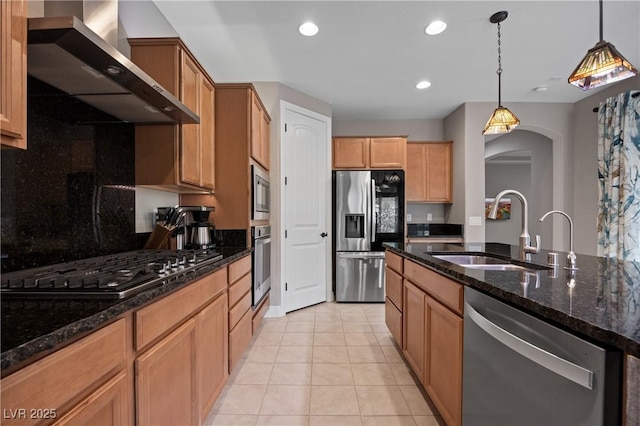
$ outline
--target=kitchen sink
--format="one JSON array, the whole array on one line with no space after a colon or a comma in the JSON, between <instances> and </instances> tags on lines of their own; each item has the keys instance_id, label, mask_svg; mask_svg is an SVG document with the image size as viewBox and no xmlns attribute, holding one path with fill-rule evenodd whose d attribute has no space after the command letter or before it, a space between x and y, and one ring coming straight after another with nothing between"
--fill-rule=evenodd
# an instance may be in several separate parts
<instances>
[{"instance_id":1,"label":"kitchen sink","mask_svg":"<svg viewBox=\"0 0 640 426\"><path fill-rule=\"evenodd\" d=\"M459 265L465 268L496 271L529 271L532 269L519 265L513 264L506 260L480 254L476 255L464 254L433 254L432 256L438 259Z\"/></svg>"}]
</instances>

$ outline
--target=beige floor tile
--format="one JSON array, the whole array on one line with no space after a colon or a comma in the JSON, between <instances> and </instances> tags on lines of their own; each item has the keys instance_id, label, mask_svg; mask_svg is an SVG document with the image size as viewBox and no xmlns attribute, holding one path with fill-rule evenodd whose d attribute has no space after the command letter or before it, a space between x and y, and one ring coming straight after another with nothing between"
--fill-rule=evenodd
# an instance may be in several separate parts
<instances>
[{"instance_id":1,"label":"beige floor tile","mask_svg":"<svg viewBox=\"0 0 640 426\"><path fill-rule=\"evenodd\" d=\"M388 364L396 381L397 385L416 385L416 381L410 371L408 366L405 363L402 362L398 363L390 363Z\"/></svg>"},{"instance_id":2,"label":"beige floor tile","mask_svg":"<svg viewBox=\"0 0 640 426\"><path fill-rule=\"evenodd\" d=\"M369 322L370 327L372 328L373 332L389 332L388 326L386 324L383 319L383 321L375 322Z\"/></svg>"},{"instance_id":3,"label":"beige floor tile","mask_svg":"<svg viewBox=\"0 0 640 426\"><path fill-rule=\"evenodd\" d=\"M260 401L263 400L267 386L263 385L236 385L234 384L224 396L217 414L259 414L260 406Z\"/></svg>"},{"instance_id":4,"label":"beige floor tile","mask_svg":"<svg viewBox=\"0 0 640 426\"><path fill-rule=\"evenodd\" d=\"M310 390L309 386L281 385L269 385L266 390L261 408L259 414L262 415L283 415L288 416L309 415Z\"/></svg>"},{"instance_id":5,"label":"beige floor tile","mask_svg":"<svg viewBox=\"0 0 640 426\"><path fill-rule=\"evenodd\" d=\"M311 368L312 364L308 363L277 363L273 365L273 369L268 383L271 385L309 385L311 382Z\"/></svg>"},{"instance_id":6,"label":"beige floor tile","mask_svg":"<svg viewBox=\"0 0 640 426\"><path fill-rule=\"evenodd\" d=\"M341 363L329 363L325 364L319 363L314 363L312 366L312 372L311 385L354 385L353 375L352 374L351 365L347 363L339 364Z\"/></svg>"},{"instance_id":7,"label":"beige floor tile","mask_svg":"<svg viewBox=\"0 0 640 426\"><path fill-rule=\"evenodd\" d=\"M443 419L439 416L414 416L414 420L415 420L417 426L446 426L446 424Z\"/></svg>"},{"instance_id":8,"label":"beige floor tile","mask_svg":"<svg viewBox=\"0 0 640 426\"><path fill-rule=\"evenodd\" d=\"M296 332L314 332L314 327L315 321L289 321L286 328L285 333Z\"/></svg>"},{"instance_id":9,"label":"beige floor tile","mask_svg":"<svg viewBox=\"0 0 640 426\"><path fill-rule=\"evenodd\" d=\"M378 310L372 311L365 310L365 314L369 322L383 322L385 319L385 312L383 308L382 310Z\"/></svg>"},{"instance_id":10,"label":"beige floor tile","mask_svg":"<svg viewBox=\"0 0 640 426\"><path fill-rule=\"evenodd\" d=\"M319 333L317 332L326 333L332 332L335 333L343 333L343 325L342 321L338 320L339 321L318 321L315 323L314 332Z\"/></svg>"},{"instance_id":11,"label":"beige floor tile","mask_svg":"<svg viewBox=\"0 0 640 426\"><path fill-rule=\"evenodd\" d=\"M398 386L356 386L356 391L360 408L361 415L376 416L409 416L411 413Z\"/></svg>"},{"instance_id":12,"label":"beige floor tile","mask_svg":"<svg viewBox=\"0 0 640 426\"><path fill-rule=\"evenodd\" d=\"M335 310L337 311L316 311L316 315L315 318L316 322L338 321L341 321L341 317L339 311Z\"/></svg>"},{"instance_id":13,"label":"beige floor tile","mask_svg":"<svg viewBox=\"0 0 640 426\"><path fill-rule=\"evenodd\" d=\"M309 425L309 416L284 416L268 415L266 416L262 415L258 417L256 425L288 426L305 426Z\"/></svg>"},{"instance_id":14,"label":"beige floor tile","mask_svg":"<svg viewBox=\"0 0 640 426\"><path fill-rule=\"evenodd\" d=\"M254 346L246 349L246 362L265 363L274 362L280 346Z\"/></svg>"},{"instance_id":15,"label":"beige floor tile","mask_svg":"<svg viewBox=\"0 0 640 426\"><path fill-rule=\"evenodd\" d=\"M324 302L326 303L321 303L317 305L315 305L315 309L316 313L327 312L339 312L340 310L340 306L338 303L334 302Z\"/></svg>"},{"instance_id":16,"label":"beige floor tile","mask_svg":"<svg viewBox=\"0 0 640 426\"><path fill-rule=\"evenodd\" d=\"M377 332L375 334L377 341L378 344L382 346L393 346L395 345L395 341L393 337L390 332Z\"/></svg>"},{"instance_id":17,"label":"beige floor tile","mask_svg":"<svg viewBox=\"0 0 640 426\"><path fill-rule=\"evenodd\" d=\"M354 386L311 386L311 396L310 415L359 415L358 403Z\"/></svg>"},{"instance_id":18,"label":"beige floor tile","mask_svg":"<svg viewBox=\"0 0 640 426\"><path fill-rule=\"evenodd\" d=\"M234 384L268 384L273 364L274 363L262 363L244 362L236 367L238 371L233 374L228 381Z\"/></svg>"},{"instance_id":19,"label":"beige floor tile","mask_svg":"<svg viewBox=\"0 0 640 426\"><path fill-rule=\"evenodd\" d=\"M289 322L294 321L298 321L311 322L315 321L315 310L311 309L303 309L289 313L286 315L289 321Z\"/></svg>"},{"instance_id":20,"label":"beige floor tile","mask_svg":"<svg viewBox=\"0 0 640 426\"><path fill-rule=\"evenodd\" d=\"M345 332L365 332L372 333L373 331L370 324L367 322L357 321L353 321L355 322L344 322L343 327Z\"/></svg>"},{"instance_id":21,"label":"beige floor tile","mask_svg":"<svg viewBox=\"0 0 640 426\"><path fill-rule=\"evenodd\" d=\"M314 346L313 351L313 363L347 363L350 361L346 346Z\"/></svg>"},{"instance_id":22,"label":"beige floor tile","mask_svg":"<svg viewBox=\"0 0 640 426\"><path fill-rule=\"evenodd\" d=\"M299 332L301 333L293 332L284 333L281 343L282 346L309 346L313 345L314 338L313 333L309 332Z\"/></svg>"},{"instance_id":23,"label":"beige floor tile","mask_svg":"<svg viewBox=\"0 0 640 426\"><path fill-rule=\"evenodd\" d=\"M414 418L411 416L362 416L362 422L363 426L415 426L416 424Z\"/></svg>"},{"instance_id":24,"label":"beige floor tile","mask_svg":"<svg viewBox=\"0 0 640 426\"><path fill-rule=\"evenodd\" d=\"M282 338L284 333L262 332L254 339L253 346L269 346L280 345Z\"/></svg>"},{"instance_id":25,"label":"beige floor tile","mask_svg":"<svg viewBox=\"0 0 640 426\"><path fill-rule=\"evenodd\" d=\"M347 346L349 357L351 363L363 363L371 362L375 363L386 362L385 357L381 349L381 347L376 345L377 346Z\"/></svg>"},{"instance_id":26,"label":"beige floor tile","mask_svg":"<svg viewBox=\"0 0 640 426\"><path fill-rule=\"evenodd\" d=\"M276 357L275 363L311 363L312 359L313 347L311 346L281 346Z\"/></svg>"},{"instance_id":27,"label":"beige floor tile","mask_svg":"<svg viewBox=\"0 0 640 426\"><path fill-rule=\"evenodd\" d=\"M355 363L351 365L354 383L357 385L395 385L396 381L392 372L387 363Z\"/></svg>"},{"instance_id":28,"label":"beige floor tile","mask_svg":"<svg viewBox=\"0 0 640 426\"><path fill-rule=\"evenodd\" d=\"M432 416L436 414L432 411L427 402L426 398L421 391L416 385L403 385L399 387L401 392L410 410L412 415L417 416Z\"/></svg>"},{"instance_id":29,"label":"beige floor tile","mask_svg":"<svg viewBox=\"0 0 640 426\"><path fill-rule=\"evenodd\" d=\"M401 354L401 350L395 345L391 346L381 345L381 349L385 356L387 362L391 363L404 362Z\"/></svg>"},{"instance_id":30,"label":"beige floor tile","mask_svg":"<svg viewBox=\"0 0 640 426\"><path fill-rule=\"evenodd\" d=\"M254 415L226 415L222 414L212 415L210 414L208 418L203 422L203 426L242 426L255 425L257 420L258 416Z\"/></svg>"},{"instance_id":31,"label":"beige floor tile","mask_svg":"<svg viewBox=\"0 0 640 426\"><path fill-rule=\"evenodd\" d=\"M336 346L345 345L344 333L335 333L330 332L326 333L314 333L314 345L329 346Z\"/></svg>"},{"instance_id":32,"label":"beige floor tile","mask_svg":"<svg viewBox=\"0 0 640 426\"><path fill-rule=\"evenodd\" d=\"M367 322L367 318L364 312L341 312L341 317L343 322Z\"/></svg>"},{"instance_id":33,"label":"beige floor tile","mask_svg":"<svg viewBox=\"0 0 640 426\"><path fill-rule=\"evenodd\" d=\"M370 346L377 345L378 343L377 339L374 333L352 332L345 332L345 341L348 346Z\"/></svg>"},{"instance_id":34,"label":"beige floor tile","mask_svg":"<svg viewBox=\"0 0 640 426\"><path fill-rule=\"evenodd\" d=\"M315 426L361 426L362 424L360 416L338 416L334 415L318 416L310 415L310 425Z\"/></svg>"},{"instance_id":35,"label":"beige floor tile","mask_svg":"<svg viewBox=\"0 0 640 426\"><path fill-rule=\"evenodd\" d=\"M288 321L268 322L264 322L263 320L262 327L260 328L260 332L277 332L281 333L285 331Z\"/></svg>"}]
</instances>

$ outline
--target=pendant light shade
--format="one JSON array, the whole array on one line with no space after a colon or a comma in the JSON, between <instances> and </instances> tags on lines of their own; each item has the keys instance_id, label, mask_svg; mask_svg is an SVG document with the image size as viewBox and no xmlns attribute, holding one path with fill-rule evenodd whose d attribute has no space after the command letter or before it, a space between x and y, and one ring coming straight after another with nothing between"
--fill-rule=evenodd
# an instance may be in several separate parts
<instances>
[{"instance_id":1,"label":"pendant light shade","mask_svg":"<svg viewBox=\"0 0 640 426\"><path fill-rule=\"evenodd\" d=\"M600 0L600 40L593 48L588 51L586 55L568 79L569 83L583 90L587 90L626 79L634 76L639 72L636 68L624 58L612 44L603 40L603 18L602 13L604 1Z\"/></svg>"},{"instance_id":2,"label":"pendant light shade","mask_svg":"<svg viewBox=\"0 0 640 426\"><path fill-rule=\"evenodd\" d=\"M498 106L489 119L482 132L483 135L496 134L503 134L508 133L517 127L520 123L519 119L508 109L501 104L501 76L502 72L501 61L501 54L500 23L506 19L509 13L503 10L492 15L490 18L490 23L497 23L498 31L498 67L497 71L498 77Z\"/></svg>"}]
</instances>

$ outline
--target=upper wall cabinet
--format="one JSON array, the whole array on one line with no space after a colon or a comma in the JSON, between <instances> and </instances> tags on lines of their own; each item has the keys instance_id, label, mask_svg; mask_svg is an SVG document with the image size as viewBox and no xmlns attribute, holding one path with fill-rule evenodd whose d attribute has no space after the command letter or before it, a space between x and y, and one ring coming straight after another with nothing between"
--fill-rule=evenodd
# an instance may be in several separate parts
<instances>
[{"instance_id":1,"label":"upper wall cabinet","mask_svg":"<svg viewBox=\"0 0 640 426\"><path fill-rule=\"evenodd\" d=\"M270 117L266 112L259 98L256 93L252 91L251 98L251 157L257 162L264 167L264 169L269 170L270 164Z\"/></svg>"},{"instance_id":2,"label":"upper wall cabinet","mask_svg":"<svg viewBox=\"0 0 640 426\"><path fill-rule=\"evenodd\" d=\"M412 142L407 144L406 198L408 202L452 203L452 141L446 142Z\"/></svg>"},{"instance_id":3,"label":"upper wall cabinet","mask_svg":"<svg viewBox=\"0 0 640 426\"><path fill-rule=\"evenodd\" d=\"M333 138L333 169L405 169L406 161L406 137L337 137Z\"/></svg>"},{"instance_id":4,"label":"upper wall cabinet","mask_svg":"<svg viewBox=\"0 0 640 426\"><path fill-rule=\"evenodd\" d=\"M132 61L147 73L200 117L200 124L168 125L136 125L136 185L153 187L183 193L210 193L214 190L215 120L215 98L214 83L180 39L176 38L159 38L155 39L129 39Z\"/></svg>"},{"instance_id":5,"label":"upper wall cabinet","mask_svg":"<svg viewBox=\"0 0 640 426\"><path fill-rule=\"evenodd\" d=\"M26 54L27 28L27 2L22 0L2 0L0 4L1 19L0 34L0 53L1 57L0 76L0 121L1 145L9 147L27 149L26 126L26 78L27 58Z\"/></svg>"}]
</instances>

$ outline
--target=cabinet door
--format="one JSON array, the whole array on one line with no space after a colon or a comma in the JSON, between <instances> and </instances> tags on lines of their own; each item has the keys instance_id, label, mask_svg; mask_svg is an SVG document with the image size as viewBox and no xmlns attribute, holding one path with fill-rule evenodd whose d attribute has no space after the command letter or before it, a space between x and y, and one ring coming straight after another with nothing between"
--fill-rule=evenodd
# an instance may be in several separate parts
<instances>
[{"instance_id":1,"label":"cabinet door","mask_svg":"<svg viewBox=\"0 0 640 426\"><path fill-rule=\"evenodd\" d=\"M370 155L369 167L373 169L375 168L386 169L405 169L406 159L406 138L400 137L392 137L390 138L370 138L370 145L369 149Z\"/></svg>"},{"instance_id":2,"label":"cabinet door","mask_svg":"<svg viewBox=\"0 0 640 426\"><path fill-rule=\"evenodd\" d=\"M203 77L200 94L200 109L199 113L200 119L200 148L201 170L201 182L200 186L211 189L215 189L215 173L214 169L215 165L215 116L214 112L215 104L215 96L214 85L207 79Z\"/></svg>"},{"instance_id":3,"label":"cabinet door","mask_svg":"<svg viewBox=\"0 0 640 426\"><path fill-rule=\"evenodd\" d=\"M266 170L269 170L270 164L270 122L267 114L263 111L261 118L262 123L261 126L261 149L263 164Z\"/></svg>"},{"instance_id":4,"label":"cabinet door","mask_svg":"<svg viewBox=\"0 0 640 426\"><path fill-rule=\"evenodd\" d=\"M2 0L0 4L0 54L2 66L0 68L0 119L1 141L2 145L23 149L27 148L26 129L26 74L27 64L26 60L27 22L27 2L20 0Z\"/></svg>"},{"instance_id":5,"label":"cabinet door","mask_svg":"<svg viewBox=\"0 0 640 426\"><path fill-rule=\"evenodd\" d=\"M252 158L264 167L268 169L268 164L265 160L264 156L262 139L263 135L263 118L264 114L262 106L256 94L250 91L251 99L251 121L250 125L251 131L250 143L251 147L251 154Z\"/></svg>"},{"instance_id":6,"label":"cabinet door","mask_svg":"<svg viewBox=\"0 0 640 426\"><path fill-rule=\"evenodd\" d=\"M406 185L405 189L406 193L406 198L408 202L422 202L427 201L427 165L425 159L425 144L411 143L407 145L407 160L406 181Z\"/></svg>"},{"instance_id":7,"label":"cabinet door","mask_svg":"<svg viewBox=\"0 0 640 426\"><path fill-rule=\"evenodd\" d=\"M198 358L200 389L200 417L203 422L209 411L225 385L228 375L228 350L227 297L225 293L200 312L197 319L199 339Z\"/></svg>"},{"instance_id":8,"label":"cabinet door","mask_svg":"<svg viewBox=\"0 0 640 426\"><path fill-rule=\"evenodd\" d=\"M137 425L156 425L160 424L177 425L199 424L198 401L198 388L196 358L197 332L195 319L191 319L135 360L136 374Z\"/></svg>"},{"instance_id":9,"label":"cabinet door","mask_svg":"<svg viewBox=\"0 0 640 426\"><path fill-rule=\"evenodd\" d=\"M333 169L363 169L368 168L369 148L368 138L333 138Z\"/></svg>"},{"instance_id":10,"label":"cabinet door","mask_svg":"<svg viewBox=\"0 0 640 426\"><path fill-rule=\"evenodd\" d=\"M129 408L128 378L125 372L121 373L102 386L55 423L56 426L69 425L116 426L132 424L132 413Z\"/></svg>"},{"instance_id":11,"label":"cabinet door","mask_svg":"<svg viewBox=\"0 0 640 426\"><path fill-rule=\"evenodd\" d=\"M450 143L440 143L436 144L425 144L427 163L426 188L426 201L447 203L452 201L452 169L451 165L452 161L451 157L452 151L452 147Z\"/></svg>"},{"instance_id":12,"label":"cabinet door","mask_svg":"<svg viewBox=\"0 0 640 426\"><path fill-rule=\"evenodd\" d=\"M185 124L181 126L180 160L181 178L183 182L195 185L200 185L200 155L199 124ZM185 105L197 114L200 114L199 107L200 102L199 97L202 77L196 64L182 51L181 86L181 100Z\"/></svg>"},{"instance_id":13,"label":"cabinet door","mask_svg":"<svg viewBox=\"0 0 640 426\"><path fill-rule=\"evenodd\" d=\"M437 407L447 424L461 425L462 371L463 319L433 299L427 296L425 321L427 354L425 377L425 389Z\"/></svg>"},{"instance_id":14,"label":"cabinet door","mask_svg":"<svg viewBox=\"0 0 640 426\"><path fill-rule=\"evenodd\" d=\"M426 296L424 292L406 280L404 280L404 287L403 308L402 312L403 320L403 352L405 357L420 380L424 385L425 381L425 322Z\"/></svg>"}]
</instances>

